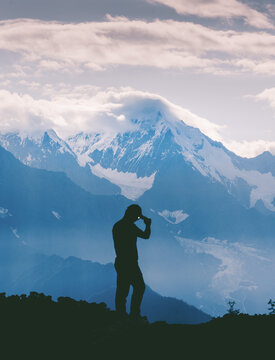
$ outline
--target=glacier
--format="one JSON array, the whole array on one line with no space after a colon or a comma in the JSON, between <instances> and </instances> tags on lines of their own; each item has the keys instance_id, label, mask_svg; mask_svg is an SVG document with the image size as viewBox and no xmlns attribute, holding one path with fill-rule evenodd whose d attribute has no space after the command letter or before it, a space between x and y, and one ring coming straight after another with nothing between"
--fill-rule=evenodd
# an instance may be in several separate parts
<instances>
[{"instance_id":1,"label":"glacier","mask_svg":"<svg viewBox=\"0 0 275 360\"><path fill-rule=\"evenodd\" d=\"M93 174L101 178L104 178L119 186L121 190L121 194L131 200L137 200L146 191L152 187L154 182L155 173L148 177L137 177L136 173L118 171L115 169L108 168L104 168L98 164L94 165L89 164L91 170Z\"/></svg>"},{"instance_id":2,"label":"glacier","mask_svg":"<svg viewBox=\"0 0 275 360\"><path fill-rule=\"evenodd\" d=\"M257 293L263 290L263 286L267 286L266 282L271 271L275 270L274 259L274 254L272 255L266 250L256 248L250 245L245 245L238 242L233 243L226 240L221 240L209 237L199 241L176 236L177 239L186 252L192 254L207 254L219 260L220 264L216 273L213 274L209 284L209 288L219 295L226 303L226 300L235 300L241 307L241 311L247 312L247 302L249 302L249 298L257 297ZM196 295L198 299L198 303L207 295L200 291Z\"/></svg>"}]
</instances>

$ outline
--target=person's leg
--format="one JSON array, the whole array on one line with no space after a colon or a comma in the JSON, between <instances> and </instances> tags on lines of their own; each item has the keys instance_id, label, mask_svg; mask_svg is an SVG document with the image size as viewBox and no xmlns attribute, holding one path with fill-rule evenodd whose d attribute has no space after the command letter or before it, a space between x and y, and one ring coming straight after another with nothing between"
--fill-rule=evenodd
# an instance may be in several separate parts
<instances>
[{"instance_id":1,"label":"person's leg","mask_svg":"<svg viewBox=\"0 0 275 360\"><path fill-rule=\"evenodd\" d=\"M116 311L122 315L126 315L126 299L128 295L130 286L130 282L127 271L120 266L116 264L115 263L115 268L117 272L117 286L115 300L115 305Z\"/></svg>"},{"instance_id":2,"label":"person's leg","mask_svg":"<svg viewBox=\"0 0 275 360\"><path fill-rule=\"evenodd\" d=\"M145 292L145 285L143 277L140 269L138 265L137 265L133 271L133 273L131 277L131 283L133 287L133 292L131 300L131 310L130 312L132 316L140 316L140 308L144 292Z\"/></svg>"}]
</instances>

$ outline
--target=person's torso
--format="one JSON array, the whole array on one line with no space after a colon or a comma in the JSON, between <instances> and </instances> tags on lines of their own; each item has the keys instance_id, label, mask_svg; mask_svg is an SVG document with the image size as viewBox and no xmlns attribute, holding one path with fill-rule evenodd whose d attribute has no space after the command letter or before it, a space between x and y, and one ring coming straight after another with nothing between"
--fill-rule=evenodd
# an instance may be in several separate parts
<instances>
[{"instance_id":1,"label":"person's torso","mask_svg":"<svg viewBox=\"0 0 275 360\"><path fill-rule=\"evenodd\" d=\"M115 224L113 228L113 237L116 254L117 258L121 261L137 261L138 257L137 246L137 233L135 224L126 222L121 220Z\"/></svg>"}]
</instances>

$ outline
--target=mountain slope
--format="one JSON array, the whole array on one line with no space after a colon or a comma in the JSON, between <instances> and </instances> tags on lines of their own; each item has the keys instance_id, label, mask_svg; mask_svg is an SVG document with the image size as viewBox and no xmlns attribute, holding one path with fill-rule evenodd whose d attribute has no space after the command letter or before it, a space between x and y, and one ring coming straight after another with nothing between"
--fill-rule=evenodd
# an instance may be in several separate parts
<instances>
[{"instance_id":1,"label":"mountain slope","mask_svg":"<svg viewBox=\"0 0 275 360\"><path fill-rule=\"evenodd\" d=\"M238 160L237 164L242 168L248 170L257 170L261 173L268 173L270 172L274 177L275 175L275 156L270 153L270 152L266 151L261 154L253 158L248 159L244 158L238 158Z\"/></svg>"},{"instance_id":2,"label":"mountain slope","mask_svg":"<svg viewBox=\"0 0 275 360\"><path fill-rule=\"evenodd\" d=\"M64 173L46 171L25 166L0 146L1 185L0 190L1 208L5 209L11 216L6 216L2 220L14 235L32 247L42 250L47 253L55 253L65 255L79 255L83 257L113 259L114 254L111 235L111 229L114 222L118 220L118 214L122 213L129 202L121 196L110 196L92 195L73 183ZM97 247L100 241L101 246Z\"/></svg>"},{"instance_id":3,"label":"mountain slope","mask_svg":"<svg viewBox=\"0 0 275 360\"><path fill-rule=\"evenodd\" d=\"M251 168L236 165L238 161L245 163L244 160L231 153L220 143L214 142L195 128L188 126L174 115L160 101L152 100L139 103L140 109L138 113L128 113L128 120L132 125L132 130L110 136L110 134L79 134L67 140L70 146L79 157L90 159L89 165L94 173L99 176L104 177L121 187L122 194L131 199L137 199L142 204L158 213L165 211L180 211L188 217L177 226L178 230L182 230L186 237L200 239L209 236L232 240L244 240L256 243L264 237L267 241L273 241L274 228L274 218L266 215L274 215L275 179L271 173L261 172L251 163ZM260 203L267 211L258 211Z\"/></svg>"},{"instance_id":4,"label":"mountain slope","mask_svg":"<svg viewBox=\"0 0 275 360\"><path fill-rule=\"evenodd\" d=\"M208 315L192 306L191 306L180 300L174 298L161 296L157 293L147 286L142 303L141 309L141 313L147 316L148 320L151 322L164 320L168 323L172 323L195 324L210 321L211 318ZM114 309L115 287L109 289L90 298L90 301L95 302L105 302L109 308ZM129 311L129 306L130 302L131 292L130 292L127 303L127 311Z\"/></svg>"},{"instance_id":5,"label":"mountain slope","mask_svg":"<svg viewBox=\"0 0 275 360\"><path fill-rule=\"evenodd\" d=\"M175 163L175 157L181 169L184 166L189 167L202 176L204 180L219 184L245 208L255 208L265 214L275 215L274 199L275 195L275 164L274 157L267 152L253 159L244 159L227 150L222 144L214 141L202 133L199 129L189 126L164 103L158 99L138 99L129 107L122 105L119 109L120 113L124 114L128 125L127 130L109 133L105 131L77 134L68 138L66 142L57 136L53 130L49 130L41 137L37 139L25 136L21 139L19 134L1 134L0 143L22 161L29 165L55 171L64 171L75 182L92 193L108 194L121 193L130 199L135 200L140 198L146 191L154 186L155 178L164 165L170 162ZM181 171L173 171L175 176L182 176ZM195 193L198 188L193 187L191 192Z\"/></svg>"},{"instance_id":6,"label":"mountain slope","mask_svg":"<svg viewBox=\"0 0 275 360\"><path fill-rule=\"evenodd\" d=\"M120 190L117 186L109 182L108 180L99 178L92 173L88 165L83 167L79 165L77 157L68 144L57 135L54 130L50 129L39 136L33 137L21 136L17 133L0 134L0 144L7 150L12 152L15 157L16 157L25 164L37 168L52 171L60 171L65 172L68 177L77 184L93 194L119 194Z\"/></svg>"},{"instance_id":7,"label":"mountain slope","mask_svg":"<svg viewBox=\"0 0 275 360\"><path fill-rule=\"evenodd\" d=\"M135 193L134 188L143 187L143 192L153 187L155 175L161 168L164 160L172 160L176 156L179 163L188 165L204 177L212 182L221 183L227 191L231 194L247 208L255 206L258 201L262 201L265 207L271 211L275 211L273 203L275 195L275 178L272 174L274 163L272 158L265 162L265 166L259 166L259 161L251 159L242 159L226 149L221 143L215 142L203 134L197 129L187 125L170 111L168 107L159 100L142 99L133 106L133 111L127 109L127 121L132 125L132 130L111 135L104 133L79 134L68 139L70 146L78 157L82 159L87 159L92 170L96 175L106 178L120 186L123 194L130 198L135 199L142 195L142 191ZM133 188L130 192L127 186ZM266 170L270 166L270 173Z\"/></svg>"}]
</instances>

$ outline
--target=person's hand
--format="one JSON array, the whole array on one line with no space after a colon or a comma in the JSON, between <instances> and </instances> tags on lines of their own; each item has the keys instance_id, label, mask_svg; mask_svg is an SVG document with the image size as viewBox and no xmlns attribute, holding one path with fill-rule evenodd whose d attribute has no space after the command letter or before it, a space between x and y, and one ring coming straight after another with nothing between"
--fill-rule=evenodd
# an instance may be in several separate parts
<instances>
[{"instance_id":1,"label":"person's hand","mask_svg":"<svg viewBox=\"0 0 275 360\"><path fill-rule=\"evenodd\" d=\"M151 221L153 221L151 219L144 216L141 216L141 217L146 225L151 225Z\"/></svg>"}]
</instances>

